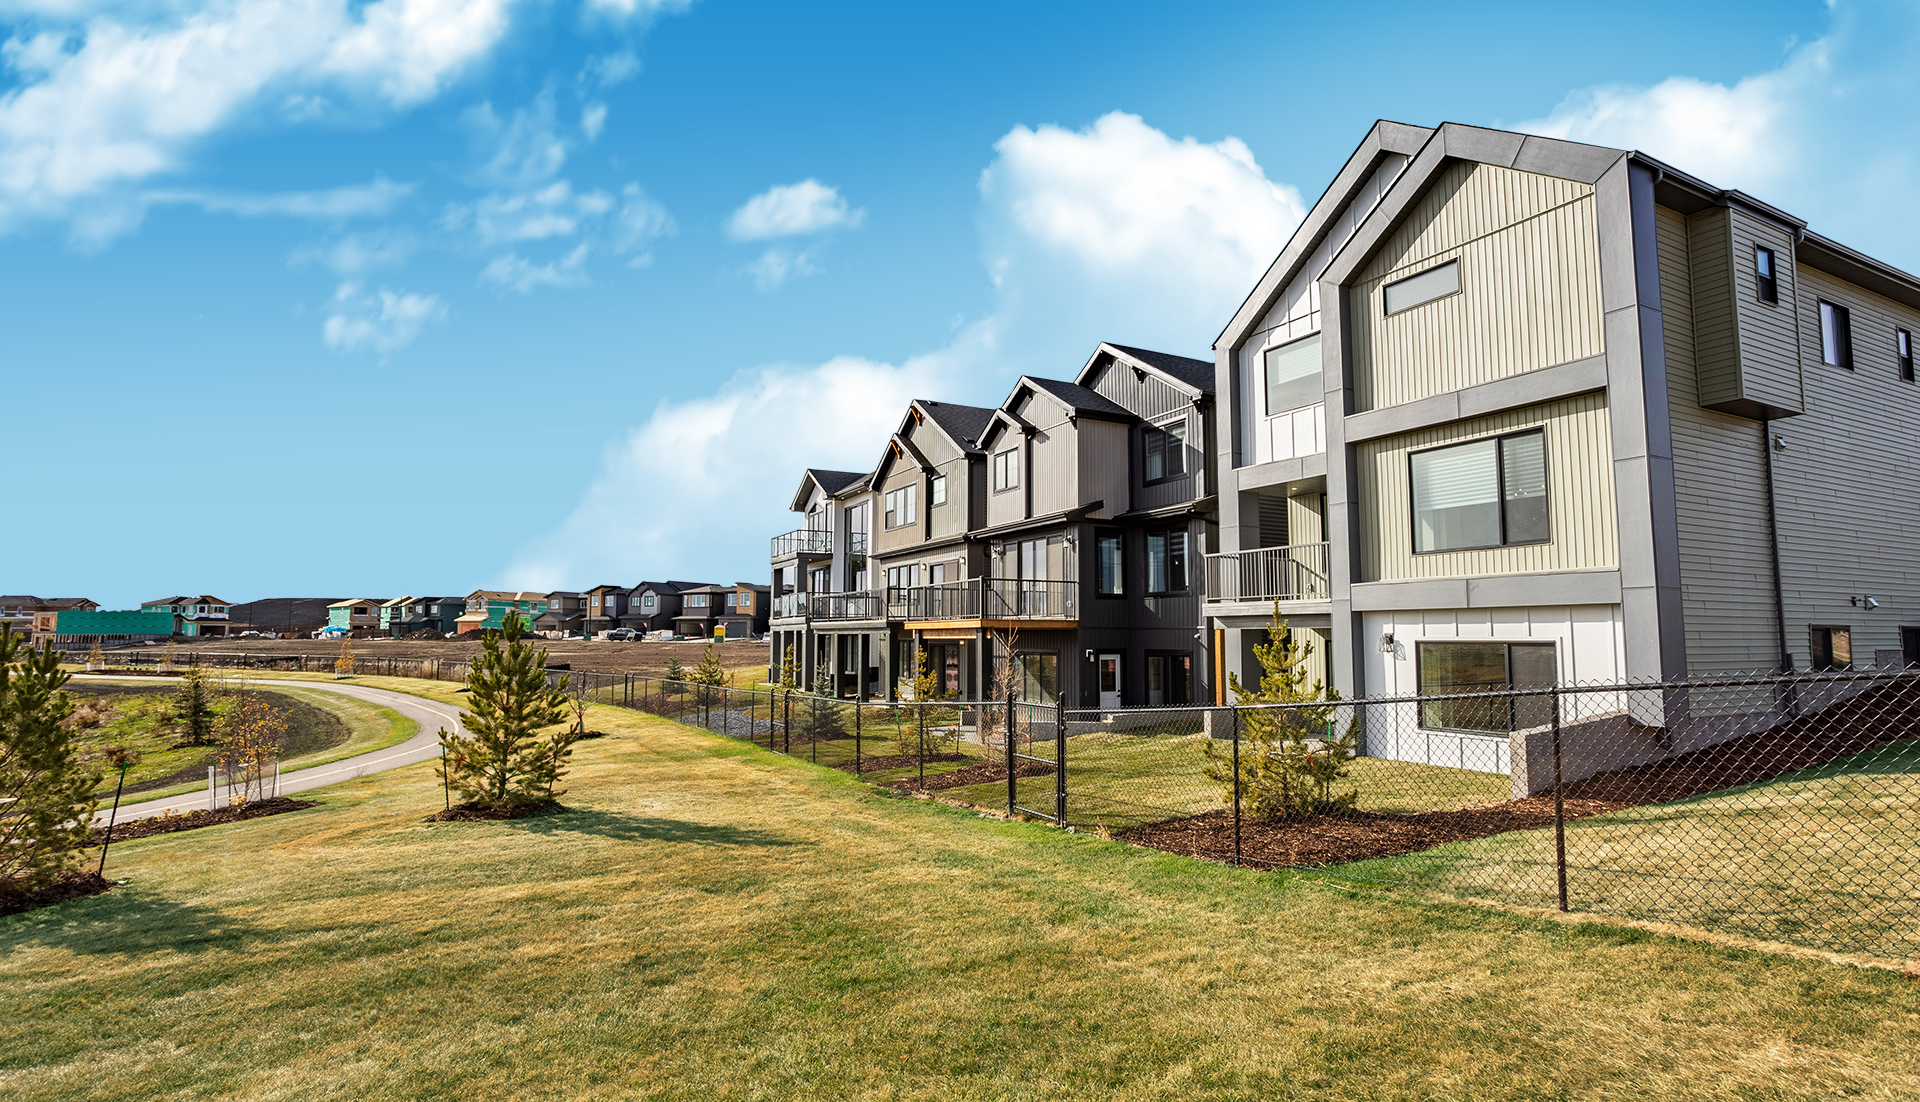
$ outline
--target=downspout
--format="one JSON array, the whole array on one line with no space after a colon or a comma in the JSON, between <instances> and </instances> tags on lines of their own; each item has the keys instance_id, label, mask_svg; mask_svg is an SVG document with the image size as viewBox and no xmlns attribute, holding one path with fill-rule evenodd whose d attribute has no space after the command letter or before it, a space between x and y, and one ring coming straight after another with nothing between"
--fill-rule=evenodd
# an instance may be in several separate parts
<instances>
[{"instance_id":1,"label":"downspout","mask_svg":"<svg viewBox=\"0 0 1920 1102\"><path fill-rule=\"evenodd\" d=\"M1761 423L1762 431L1762 445L1767 487L1767 518L1778 651L1779 671L1784 673L1793 671L1793 660L1788 644L1785 620L1783 580L1776 509L1773 452L1773 436L1770 419L1763 419Z\"/></svg>"}]
</instances>

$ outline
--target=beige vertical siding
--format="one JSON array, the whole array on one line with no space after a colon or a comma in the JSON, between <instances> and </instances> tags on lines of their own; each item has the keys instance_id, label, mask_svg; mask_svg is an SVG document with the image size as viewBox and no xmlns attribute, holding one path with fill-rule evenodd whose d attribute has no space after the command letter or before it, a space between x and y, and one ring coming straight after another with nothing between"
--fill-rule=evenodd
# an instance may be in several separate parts
<instances>
[{"instance_id":1,"label":"beige vertical siding","mask_svg":"<svg viewBox=\"0 0 1920 1102\"><path fill-rule=\"evenodd\" d=\"M1702 408L1703 386L1696 380L1701 349L1731 347L1730 324L1702 327L1696 314L1696 295L1704 285L1717 297L1716 309L1730 314L1731 277L1724 227L1710 227L1706 271L1690 263L1690 236L1700 223L1664 207L1655 209L1673 450L1687 665L1691 672L1762 670L1774 667L1777 651L1767 511L1763 423Z\"/></svg>"},{"instance_id":2,"label":"beige vertical siding","mask_svg":"<svg viewBox=\"0 0 1920 1102\"><path fill-rule=\"evenodd\" d=\"M1318 543L1326 540L1324 521L1321 511L1321 493L1315 492L1290 496L1287 500L1288 516L1288 544Z\"/></svg>"},{"instance_id":3,"label":"beige vertical siding","mask_svg":"<svg viewBox=\"0 0 1920 1102\"><path fill-rule=\"evenodd\" d=\"M1604 393L1597 392L1547 404L1362 443L1355 449L1362 522L1362 581L1379 581L1610 568L1617 565L1617 537L1608 412ZM1413 553L1409 453L1433 446L1467 441L1537 426L1546 428L1551 540L1545 544L1417 555Z\"/></svg>"},{"instance_id":4,"label":"beige vertical siding","mask_svg":"<svg viewBox=\"0 0 1920 1102\"><path fill-rule=\"evenodd\" d=\"M1352 317L1355 404L1358 410L1390 406L1599 354L1604 350L1594 204L1591 186L1484 164L1462 164L1445 170L1355 281ZM1460 260L1461 293L1389 317L1384 315L1383 285L1453 259Z\"/></svg>"}]
</instances>

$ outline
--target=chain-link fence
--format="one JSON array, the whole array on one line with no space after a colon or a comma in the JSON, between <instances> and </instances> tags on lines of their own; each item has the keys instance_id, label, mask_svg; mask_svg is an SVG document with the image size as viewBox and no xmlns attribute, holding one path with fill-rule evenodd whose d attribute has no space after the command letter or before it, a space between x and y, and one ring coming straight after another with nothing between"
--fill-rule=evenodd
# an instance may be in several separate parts
<instances>
[{"instance_id":1,"label":"chain-link fence","mask_svg":"<svg viewBox=\"0 0 1920 1102\"><path fill-rule=\"evenodd\" d=\"M1133 843L1250 867L1312 869L1329 878L1511 905L1571 910L1736 933L1753 938L1906 961L1920 952L1920 670L1706 678L1657 684L1606 684L1294 704L1082 710L1021 701L853 702L804 693L707 685L622 674L568 671L570 690L590 701L638 710L855 774L872 783L1107 834ZM355 672L464 681L466 663L362 657ZM209 664L333 672L334 656L200 655Z\"/></svg>"}]
</instances>

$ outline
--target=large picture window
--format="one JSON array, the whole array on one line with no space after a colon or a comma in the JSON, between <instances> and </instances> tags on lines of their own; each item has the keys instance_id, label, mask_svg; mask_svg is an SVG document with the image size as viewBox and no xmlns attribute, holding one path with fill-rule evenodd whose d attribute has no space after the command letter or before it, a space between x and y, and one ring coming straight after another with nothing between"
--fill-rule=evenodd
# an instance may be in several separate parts
<instances>
[{"instance_id":1,"label":"large picture window","mask_svg":"<svg viewBox=\"0 0 1920 1102\"><path fill-rule=\"evenodd\" d=\"M1419 691L1422 697L1501 692L1506 690L1550 688L1558 681L1554 643L1509 643L1472 641L1416 643ZM1501 734L1548 725L1552 722L1553 697L1545 694L1533 696L1497 696L1427 701L1420 704L1420 725L1425 728Z\"/></svg>"},{"instance_id":2,"label":"large picture window","mask_svg":"<svg viewBox=\"0 0 1920 1102\"><path fill-rule=\"evenodd\" d=\"M1148 558L1148 591L1152 594L1184 592L1187 588L1186 544L1187 532L1179 530L1174 531L1150 533L1147 538Z\"/></svg>"},{"instance_id":3,"label":"large picture window","mask_svg":"<svg viewBox=\"0 0 1920 1102\"><path fill-rule=\"evenodd\" d=\"M1182 420L1165 426L1147 426L1143 431L1145 481L1152 482L1185 475L1187 469L1186 454L1187 421Z\"/></svg>"},{"instance_id":4,"label":"large picture window","mask_svg":"<svg viewBox=\"0 0 1920 1102\"><path fill-rule=\"evenodd\" d=\"M1410 456L1414 540L1416 553L1482 548L1547 542L1550 535L1544 430L1531 431L1416 452Z\"/></svg>"},{"instance_id":5,"label":"large picture window","mask_svg":"<svg viewBox=\"0 0 1920 1102\"><path fill-rule=\"evenodd\" d=\"M1324 401L1321 365L1321 341L1319 333L1268 350L1264 353L1265 399L1267 416L1277 415Z\"/></svg>"}]
</instances>

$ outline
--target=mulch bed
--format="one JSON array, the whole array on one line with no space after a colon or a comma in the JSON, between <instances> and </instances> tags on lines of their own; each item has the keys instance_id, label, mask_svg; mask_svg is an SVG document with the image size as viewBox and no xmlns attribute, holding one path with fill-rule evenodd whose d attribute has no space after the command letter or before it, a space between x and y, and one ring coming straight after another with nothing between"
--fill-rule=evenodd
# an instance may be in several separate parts
<instances>
[{"instance_id":1,"label":"mulch bed","mask_svg":"<svg viewBox=\"0 0 1920 1102\"><path fill-rule=\"evenodd\" d=\"M21 913L64 901L103 893L116 886L114 882L90 872L67 874L47 887L34 892L16 892L0 893L0 916Z\"/></svg>"},{"instance_id":2,"label":"mulch bed","mask_svg":"<svg viewBox=\"0 0 1920 1102\"><path fill-rule=\"evenodd\" d=\"M1008 776L1004 762L981 761L958 770L927 777L923 787L914 776L892 782L892 787L917 789L928 791L953 789L997 781L1004 782ZM1022 760L1016 765L1015 774L1019 777L1047 776L1055 773L1055 767L1048 763Z\"/></svg>"},{"instance_id":3,"label":"mulch bed","mask_svg":"<svg viewBox=\"0 0 1920 1102\"><path fill-rule=\"evenodd\" d=\"M114 824L111 841L117 842L269 816L319 806L318 802L287 797L275 797L249 802L238 808L225 808L210 812L204 810L189 812L182 815L157 817ZM105 838L104 830L95 830L88 844L100 844Z\"/></svg>"},{"instance_id":4,"label":"mulch bed","mask_svg":"<svg viewBox=\"0 0 1920 1102\"><path fill-rule=\"evenodd\" d=\"M914 766L922 760L918 755L909 754L864 757L859 763L858 773L874 772ZM928 754L923 760L929 763L966 760L968 756L958 753ZM844 762L833 767L848 772L855 772L855 762Z\"/></svg>"},{"instance_id":5,"label":"mulch bed","mask_svg":"<svg viewBox=\"0 0 1920 1102\"><path fill-rule=\"evenodd\" d=\"M513 820L561 813L570 810L557 801L549 799L528 804L517 804L504 807L466 803L449 808L426 818L425 822L480 822Z\"/></svg>"},{"instance_id":6,"label":"mulch bed","mask_svg":"<svg viewBox=\"0 0 1920 1102\"><path fill-rule=\"evenodd\" d=\"M1554 822L1553 800L1549 794L1480 808L1407 814L1357 812L1346 815L1322 815L1286 822L1242 821L1241 863L1256 868L1316 867L1400 854L1511 831L1550 828ZM1135 828L1116 836L1123 841L1181 854L1219 860L1233 859L1233 816L1227 809ZM1618 810L1627 805L1596 800L1565 799L1567 821Z\"/></svg>"}]
</instances>

